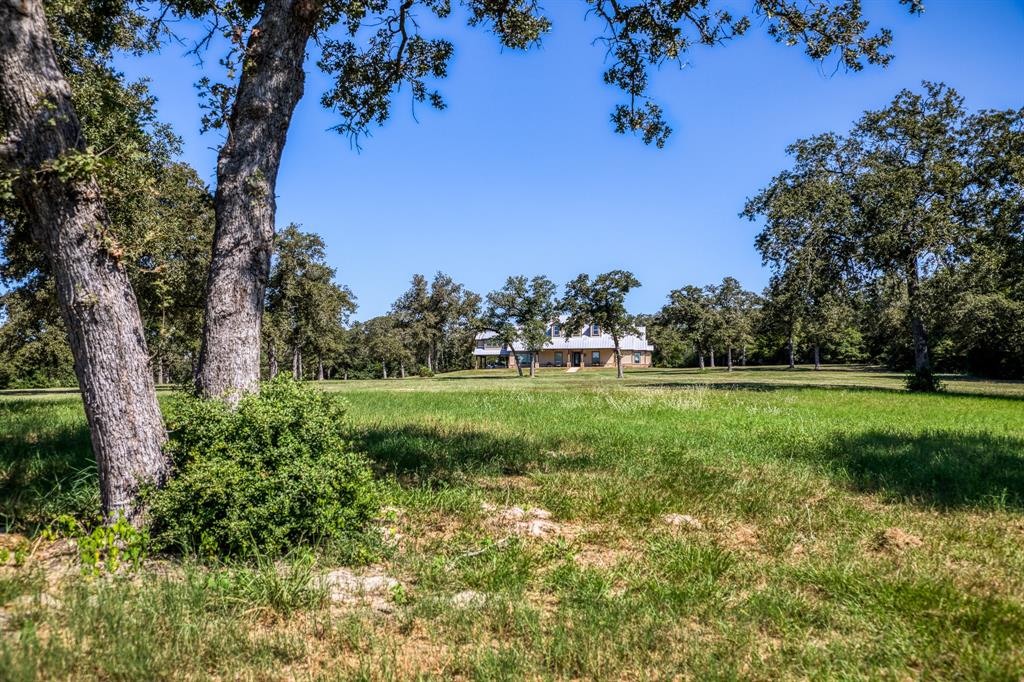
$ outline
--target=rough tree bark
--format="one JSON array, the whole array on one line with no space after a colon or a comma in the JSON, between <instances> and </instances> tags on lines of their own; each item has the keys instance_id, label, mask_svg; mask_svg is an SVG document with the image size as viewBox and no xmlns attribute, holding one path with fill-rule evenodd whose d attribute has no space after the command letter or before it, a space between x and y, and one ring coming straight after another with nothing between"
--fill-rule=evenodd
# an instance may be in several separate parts
<instances>
[{"instance_id":1,"label":"rough tree bark","mask_svg":"<svg viewBox=\"0 0 1024 682\"><path fill-rule=\"evenodd\" d=\"M907 287L909 311L915 362L915 370L919 371L930 368L929 352L926 331L922 318L919 290L919 275L916 259L912 259L907 268Z\"/></svg>"},{"instance_id":2,"label":"rough tree bark","mask_svg":"<svg viewBox=\"0 0 1024 682\"><path fill-rule=\"evenodd\" d=\"M276 348L274 344L270 344L268 347L268 371L270 379L274 379L277 375L279 371L279 367L276 352Z\"/></svg>"},{"instance_id":3,"label":"rough tree bark","mask_svg":"<svg viewBox=\"0 0 1024 682\"><path fill-rule=\"evenodd\" d=\"M70 87L58 67L40 0L0 0L0 119L4 127L0 134L0 168L21 173L13 188L29 222L33 238L47 258L55 280L61 314L66 324L98 469L103 512L109 520L123 513L129 520L139 521L138 490L147 483L162 484L170 469L170 462L163 450L166 435L156 397L154 380L137 303L110 232L110 224L98 186L91 175L59 173L50 164L86 151L80 124L72 105Z\"/></svg>"},{"instance_id":4,"label":"rough tree bark","mask_svg":"<svg viewBox=\"0 0 1024 682\"><path fill-rule=\"evenodd\" d=\"M320 0L267 0L257 25L251 32L245 54L245 63L228 124L228 138L219 153L215 202L216 223L208 282L202 346L196 381L198 390L206 396L237 400L240 394L253 390L259 379L259 345L265 289L270 270L276 208L275 189L280 160L294 108L303 94L305 49L323 7Z\"/></svg>"}]
</instances>

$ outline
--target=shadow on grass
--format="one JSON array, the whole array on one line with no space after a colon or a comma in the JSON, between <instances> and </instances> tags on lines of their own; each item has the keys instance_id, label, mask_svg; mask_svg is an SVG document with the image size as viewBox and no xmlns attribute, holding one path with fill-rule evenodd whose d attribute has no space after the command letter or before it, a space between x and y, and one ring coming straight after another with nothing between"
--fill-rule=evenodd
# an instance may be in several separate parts
<instances>
[{"instance_id":1,"label":"shadow on grass","mask_svg":"<svg viewBox=\"0 0 1024 682\"><path fill-rule=\"evenodd\" d=\"M19 400L0 402L0 422L4 427L0 432L0 524L9 530L34 531L60 514L91 515L99 508L99 495L96 468L84 415L75 419L79 406L66 407L52 402ZM60 415L55 410L74 409L75 413Z\"/></svg>"},{"instance_id":2,"label":"shadow on grass","mask_svg":"<svg viewBox=\"0 0 1024 682\"><path fill-rule=\"evenodd\" d=\"M812 457L839 473L856 491L878 493L888 498L934 508L1024 509L1024 439L953 431L941 431L912 436L883 432L870 432L838 438L831 447Z\"/></svg>"},{"instance_id":3,"label":"shadow on grass","mask_svg":"<svg viewBox=\"0 0 1024 682\"><path fill-rule=\"evenodd\" d=\"M521 475L531 470L586 466L588 460L584 456L552 457L550 453L557 448L557 444L543 444L521 436L497 434L452 424L390 426L381 424L360 429L354 435L357 446L373 461L378 471L408 480L446 482L454 481L477 475Z\"/></svg>"}]
</instances>

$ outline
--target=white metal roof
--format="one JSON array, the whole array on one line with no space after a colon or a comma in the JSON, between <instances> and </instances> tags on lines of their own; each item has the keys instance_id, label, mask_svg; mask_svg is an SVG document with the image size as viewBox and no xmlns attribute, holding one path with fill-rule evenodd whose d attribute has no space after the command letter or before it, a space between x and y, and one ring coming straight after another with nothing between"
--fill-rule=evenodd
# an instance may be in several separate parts
<instances>
[{"instance_id":1,"label":"white metal roof","mask_svg":"<svg viewBox=\"0 0 1024 682\"><path fill-rule=\"evenodd\" d=\"M596 336L582 335L549 337L543 346L543 350L585 350L614 349L614 341L609 334L602 333ZM647 342L644 327L640 327L640 335L629 335L620 339L620 350L624 352L645 351L654 351L654 346ZM473 354L478 356L499 355L505 355L509 353L507 347L500 347L482 348L476 347ZM492 331L486 331L477 334L475 338L479 341L495 338L496 333ZM527 348L520 342L516 342L513 346L515 352L524 352Z\"/></svg>"}]
</instances>

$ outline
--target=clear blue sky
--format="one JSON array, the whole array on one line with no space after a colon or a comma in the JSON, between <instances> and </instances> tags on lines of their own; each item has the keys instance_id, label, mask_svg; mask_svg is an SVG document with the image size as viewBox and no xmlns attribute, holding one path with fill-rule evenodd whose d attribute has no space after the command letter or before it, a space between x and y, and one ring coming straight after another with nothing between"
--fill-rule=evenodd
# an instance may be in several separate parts
<instances>
[{"instance_id":1,"label":"clear blue sky","mask_svg":"<svg viewBox=\"0 0 1024 682\"><path fill-rule=\"evenodd\" d=\"M645 147L639 139L613 134L608 116L619 94L601 82L605 50L590 43L599 26L584 19L584 5L574 0L549 0L544 5L555 26L540 48L527 53L503 52L492 34L468 27L455 15L443 25L457 47L448 79L439 83L450 107L441 113L419 105L413 118L408 94L398 95L391 120L354 152L346 138L328 130L337 120L318 103L328 83L310 60L305 96L296 110L277 183L279 228L293 221L325 237L329 262L360 299L359 320L382 314L407 286L412 273L443 270L481 294L500 286L508 274L546 274L560 285L582 271L593 274L619 267L633 271L644 285L629 298L633 312L655 312L670 289L735 276L748 288L761 290L768 278L752 243L759 226L738 218L744 202L786 164L783 148L797 138L828 130L844 130L864 109L884 106L900 88L917 86L922 79L943 81L961 91L971 109L1024 106L1024 2L1017 0L926 0L926 14L911 18L896 0L864 0L865 11L875 26L889 26L895 34L891 66L835 75L804 57L798 49L775 45L758 28L723 47L693 49L684 70L666 66L655 78L653 90L675 132L664 150ZM195 82L203 73L182 46L170 45L157 55L118 60L127 77L149 77L162 117L185 139L184 157L214 185L216 133L200 134ZM206 65L215 64L218 53L210 53Z\"/></svg>"}]
</instances>

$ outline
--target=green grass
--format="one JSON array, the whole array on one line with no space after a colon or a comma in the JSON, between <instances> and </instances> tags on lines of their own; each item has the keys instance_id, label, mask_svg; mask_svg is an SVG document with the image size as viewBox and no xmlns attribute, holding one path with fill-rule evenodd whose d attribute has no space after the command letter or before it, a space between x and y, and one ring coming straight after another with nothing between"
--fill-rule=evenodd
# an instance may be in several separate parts
<instances>
[{"instance_id":1,"label":"green grass","mask_svg":"<svg viewBox=\"0 0 1024 682\"><path fill-rule=\"evenodd\" d=\"M8 617L0 657L0 678L357 678L460 677L478 679L563 678L1022 679L1024 660L1024 384L944 377L949 391L935 396L903 392L902 375L867 369L787 370L759 368L733 371L637 370L618 383L608 371L542 371L534 381L503 372L468 372L422 380L325 382L349 402L353 440L371 456L394 509L387 524L401 538L380 568L403 582L386 614L355 606L330 606L310 580L330 559L311 567L301 551L285 571L265 565L217 567L159 563L135 577L88 579L72 575L50 590L61 604L20 610ZM0 510L11 527L30 534L55 513L93 509L98 501L80 403L73 395L23 393L0 397ZM561 532L541 539L518 534L483 504L548 509ZM0 594L6 602L45 588L31 559L21 568L0 568ZM668 526L663 514L691 514L702 528ZM451 596L469 589L480 596L469 608L453 607Z\"/></svg>"}]
</instances>

